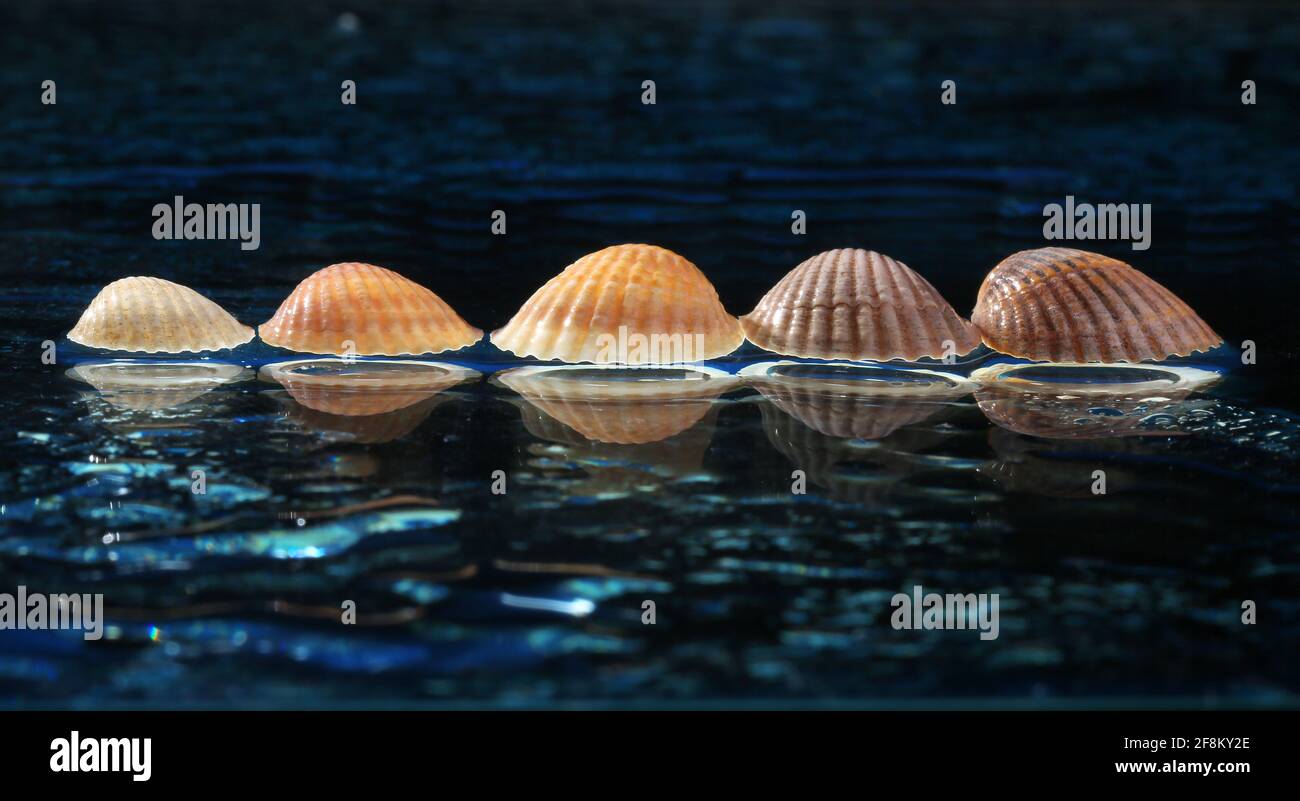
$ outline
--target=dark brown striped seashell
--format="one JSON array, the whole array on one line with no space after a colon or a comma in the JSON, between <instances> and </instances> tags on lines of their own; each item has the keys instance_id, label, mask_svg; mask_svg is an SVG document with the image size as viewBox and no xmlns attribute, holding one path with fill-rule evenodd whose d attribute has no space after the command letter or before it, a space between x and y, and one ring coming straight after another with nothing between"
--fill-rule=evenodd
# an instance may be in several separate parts
<instances>
[{"instance_id":1,"label":"dark brown striped seashell","mask_svg":"<svg viewBox=\"0 0 1300 801\"><path fill-rule=\"evenodd\" d=\"M823 252L803 262L778 282L741 321L747 339L765 350L798 357L863 361L914 360L924 357L935 358L968 353L979 345L978 331L958 314L926 280L905 265L879 253L858 249L840 249Z\"/></svg>"},{"instance_id":2,"label":"dark brown striped seashell","mask_svg":"<svg viewBox=\"0 0 1300 801\"><path fill-rule=\"evenodd\" d=\"M1017 252L1000 262L982 282L972 319L988 346L1009 355L1039 361L1121 363L1164 359L1212 349L1223 340L1172 292L1126 263L1098 254L1066 248L1044 248Z\"/></svg>"}]
</instances>

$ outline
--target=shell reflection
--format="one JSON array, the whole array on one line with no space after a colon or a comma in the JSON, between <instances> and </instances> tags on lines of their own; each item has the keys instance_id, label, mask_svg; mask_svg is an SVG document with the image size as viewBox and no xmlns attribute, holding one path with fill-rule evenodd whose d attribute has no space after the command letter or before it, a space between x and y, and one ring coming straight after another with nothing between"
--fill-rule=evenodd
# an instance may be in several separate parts
<instances>
[{"instance_id":1,"label":"shell reflection","mask_svg":"<svg viewBox=\"0 0 1300 801\"><path fill-rule=\"evenodd\" d=\"M588 475L571 490L580 495L625 492L665 478L672 479L700 471L713 435L719 397L740 384L738 379L722 371L698 366L675 368L606 368L578 365L554 367L525 367L504 372L493 379L521 396L515 403L529 434L560 447L557 451L532 449L547 465L560 456L566 464L583 468Z\"/></svg>"},{"instance_id":2,"label":"shell reflection","mask_svg":"<svg viewBox=\"0 0 1300 801\"><path fill-rule=\"evenodd\" d=\"M495 377L501 384L515 391L536 408L588 440L608 444L645 444L665 439L686 430L704 418L717 398L740 382L723 371L702 367L660 368L606 368L591 366L564 366L560 367L525 367L507 371Z\"/></svg>"},{"instance_id":3,"label":"shell reflection","mask_svg":"<svg viewBox=\"0 0 1300 801\"><path fill-rule=\"evenodd\" d=\"M89 363L78 365L65 372L68 378L91 385L105 401L118 408L134 411L161 411L189 403L222 385L245 381L252 377L252 371L235 364L196 361L168 362L131 360Z\"/></svg>"},{"instance_id":4,"label":"shell reflection","mask_svg":"<svg viewBox=\"0 0 1300 801\"><path fill-rule=\"evenodd\" d=\"M364 444L390 442L416 429L446 397L439 394L455 385L479 378L478 372L457 365L435 362L388 360L306 359L266 365L259 373L261 379L283 385L288 395L277 398L285 405L285 415L301 426L315 431L342 435L351 441Z\"/></svg>"},{"instance_id":5,"label":"shell reflection","mask_svg":"<svg viewBox=\"0 0 1300 801\"><path fill-rule=\"evenodd\" d=\"M1007 490L1060 498L1094 498L1099 469L1103 470L1107 495L1135 488L1141 483L1137 471L1121 463L1128 453L1151 454L1151 446L1138 445L1135 437L1180 437L1179 421L1216 403L1211 399L1194 397L1197 390L1209 387L1220 377L1211 371L1177 367L1042 365L1003 365L977 370L975 375L984 382L975 395L979 408L996 427L989 432L989 443L997 457L979 468L980 472Z\"/></svg>"},{"instance_id":6,"label":"shell reflection","mask_svg":"<svg viewBox=\"0 0 1300 801\"><path fill-rule=\"evenodd\" d=\"M975 397L981 410L995 424L1018 433L1046 438L1081 439L1142 435L1167 435L1171 432L1159 427L1187 410L1183 402L1195 391L1208 387L1220 379L1218 373L1191 367L1107 365L1028 365L1000 364L978 370L971 376L982 384Z\"/></svg>"},{"instance_id":7,"label":"shell reflection","mask_svg":"<svg viewBox=\"0 0 1300 801\"><path fill-rule=\"evenodd\" d=\"M955 403L976 389L973 383L960 376L927 370L846 364L807 364L792 362L756 364L740 372L765 400L760 406L765 432L775 448L834 498L856 502L879 500L905 478L923 472L965 463L961 460L951 460L928 453L948 440L949 435L922 423L937 423L956 413L960 404Z\"/></svg>"}]
</instances>

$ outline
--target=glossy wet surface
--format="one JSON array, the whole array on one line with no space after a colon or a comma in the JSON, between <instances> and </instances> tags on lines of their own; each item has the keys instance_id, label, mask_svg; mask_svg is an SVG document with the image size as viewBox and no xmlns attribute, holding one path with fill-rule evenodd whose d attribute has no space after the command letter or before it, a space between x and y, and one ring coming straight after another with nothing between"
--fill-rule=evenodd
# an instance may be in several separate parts
<instances>
[{"instance_id":1,"label":"glossy wet surface","mask_svg":"<svg viewBox=\"0 0 1300 801\"><path fill-rule=\"evenodd\" d=\"M1295 18L1262 8L1148 8L852 12L837 4L624 7L401 6L388 20L361 13L359 30L339 26L342 7L248 6L259 25L230 30L182 7L82 10L55 21L24 3L0 50L30 56L3 73L10 96L26 98L46 75L59 78L59 106L13 105L0 141L0 277L0 591L103 592L109 627L99 643L70 632L0 631L0 705L86 706L708 704L1282 705L1296 702L1300 622L1295 322L1297 213L1289 88L1296 86ZM265 321L298 280L327 263L359 258L391 267L435 290L472 324L491 331L564 264L609 243L651 241L676 249L705 270L731 313L744 313L789 268L827 247L874 247L918 269L965 315L985 272L1010 251L1041 245L1041 207L1070 193L1092 202L1152 202L1155 228L1149 252L1101 242L1094 249L1131 261L1184 297L1230 344L1187 365L1226 373L1214 385L1132 384L1133 375L1029 371L975 385L968 378L993 359L864 377L833 365L749 369L770 358L749 348L690 383L676 368L617 381L598 369L541 377L488 346L428 359L463 369L384 368L390 386L336 386L334 379L374 367L265 369L298 356L255 343L194 368L93 368L104 356L62 339L99 287L124 275L155 274L198 288L248 325ZM198 202L262 202L262 249L244 253L232 242L154 242L149 209L178 193ZM1000 633L894 630L890 598L919 584L928 592L1000 594ZM1241 74L1260 81L1260 105L1240 106ZM958 78L959 105L938 104L938 81ZM341 79L358 80L359 106L338 106ZM509 211L509 235L488 233L495 208ZM658 105L639 104L645 78L658 80ZM790 233L791 209L808 212L808 234ZM1241 365L1242 340L1258 344L1258 365ZM1244 600L1257 602L1258 624L1241 624ZM42 363L43 341L57 343L57 364ZM656 603L656 624L642 623L644 601Z\"/></svg>"}]
</instances>

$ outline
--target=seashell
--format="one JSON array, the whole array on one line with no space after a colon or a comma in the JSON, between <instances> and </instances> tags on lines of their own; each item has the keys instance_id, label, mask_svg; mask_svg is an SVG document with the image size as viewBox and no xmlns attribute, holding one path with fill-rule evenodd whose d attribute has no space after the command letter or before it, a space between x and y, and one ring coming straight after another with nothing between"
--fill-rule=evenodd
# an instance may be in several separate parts
<instances>
[{"instance_id":1,"label":"seashell","mask_svg":"<svg viewBox=\"0 0 1300 801\"><path fill-rule=\"evenodd\" d=\"M1099 254L1065 248L1043 248L1018 252L1004 259L988 274L981 285L972 319L989 347L1017 357L1039 361L1120 363L1158 360L1209 350L1221 343L1221 338L1173 293L1128 264Z\"/></svg>"},{"instance_id":2,"label":"seashell","mask_svg":"<svg viewBox=\"0 0 1300 801\"><path fill-rule=\"evenodd\" d=\"M806 358L886 361L894 359L912 360L967 354L979 345L979 335L925 279L902 263L882 254L860 249L840 249L823 252L803 262L780 280L759 302L751 313L740 318L746 337L756 345L771 352Z\"/></svg>"},{"instance_id":3,"label":"seashell","mask_svg":"<svg viewBox=\"0 0 1300 801\"><path fill-rule=\"evenodd\" d=\"M344 263L327 266L304 279L282 303L273 317L259 327L258 333L268 344L300 352L345 355L412 355L460 349L481 340L483 332L467 323L432 291L394 272L378 266L359 263Z\"/></svg>"},{"instance_id":4,"label":"seashell","mask_svg":"<svg viewBox=\"0 0 1300 801\"><path fill-rule=\"evenodd\" d=\"M503 372L495 378L498 382L521 395L530 404L588 440L601 443L629 445L651 443L669 438L689 429L705 417L718 397L739 383L738 379L720 371L692 368L669 371L665 370L552 367L525 367Z\"/></svg>"},{"instance_id":5,"label":"seashell","mask_svg":"<svg viewBox=\"0 0 1300 801\"><path fill-rule=\"evenodd\" d=\"M243 325L218 305L188 287L155 277L128 277L106 285L92 301L68 335L71 341L93 348L150 353L204 352L233 348L252 340L254 333L251 328Z\"/></svg>"},{"instance_id":6,"label":"seashell","mask_svg":"<svg viewBox=\"0 0 1300 801\"><path fill-rule=\"evenodd\" d=\"M696 266L674 252L656 246L632 244L609 247L579 259L540 288L505 326L490 335L494 345L518 355L568 362L639 364L683 363L718 357L734 351L744 341L740 325L723 307L712 284Z\"/></svg>"}]
</instances>

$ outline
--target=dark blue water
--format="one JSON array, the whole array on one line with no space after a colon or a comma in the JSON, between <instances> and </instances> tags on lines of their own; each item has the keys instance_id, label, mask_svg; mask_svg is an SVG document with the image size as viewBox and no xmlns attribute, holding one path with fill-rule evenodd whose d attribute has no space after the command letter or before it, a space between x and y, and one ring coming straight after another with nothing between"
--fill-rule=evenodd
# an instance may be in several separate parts
<instances>
[{"instance_id":1,"label":"dark blue water","mask_svg":"<svg viewBox=\"0 0 1300 801\"><path fill-rule=\"evenodd\" d=\"M0 591L103 592L109 626L98 643L71 632L0 631L0 703L11 706L232 706L666 704L1294 705L1300 620L1296 373L1297 155L1293 146L1300 68L1297 16L1276 5L887 5L865 10L848 3L390 4L382 12L336 4L20 4L1 28L0 242L0 420ZM493 375L516 364L484 343L452 358L481 376L380 415L314 409L256 371L292 355L257 342L215 358L250 368L244 379L203 392L95 389L65 371L105 357L62 338L100 286L127 275L159 275L200 289L249 325L265 321L300 278L329 263L356 259L388 266L434 289L474 325L495 329L546 279L580 256L610 243L648 241L678 250L709 274L730 312L743 313L792 266L827 247L872 247L910 264L967 314L984 273L1010 251L1043 245L1041 208L1070 194L1087 201L1153 204L1151 250L1108 241L1087 247L1130 261L1185 298L1229 343L1195 363L1223 375L1206 388L1093 396L988 389L918 400L735 382L711 397L625 404L591 396L539 402ZM180 193L189 201L261 203L262 246L153 240L151 207ZM999 594L1001 635L892 629L890 597L918 584L930 591ZM713 366L730 373L768 357L750 348ZM625 422L622 443L598 437L588 421ZM58 105L40 105L40 81L57 80ZM984 352L951 370L961 377L995 359ZM357 106L338 102L343 79L358 82ZM490 235L492 210L508 212L508 235ZM957 80L958 104L939 103L942 80ZM1240 103L1244 79L1257 81L1258 104ZM790 232L792 210L807 212L807 235ZM1257 344L1258 364L1239 363L1245 339ZM207 474L206 495L189 491L194 468ZM43 341L57 342L58 364L41 363ZM1257 603L1258 623L1242 625L1242 601ZM645 79L656 81L657 104L640 103ZM340 623L343 602L356 602L357 625ZM1107 472L1107 494L1091 493L1096 469ZM807 493L791 493L793 470L806 474ZM656 624L642 624L643 601L656 602Z\"/></svg>"}]
</instances>

